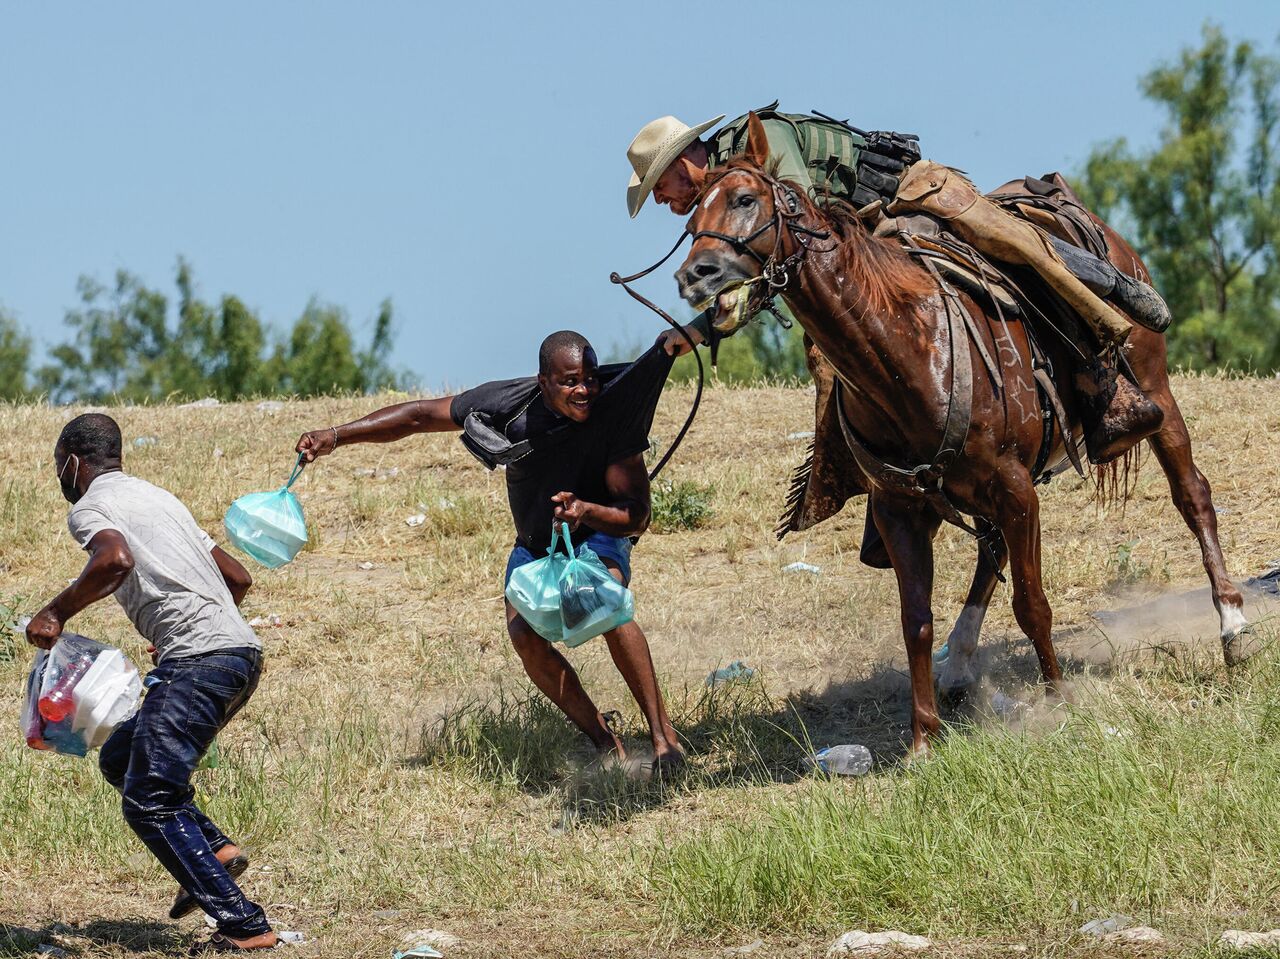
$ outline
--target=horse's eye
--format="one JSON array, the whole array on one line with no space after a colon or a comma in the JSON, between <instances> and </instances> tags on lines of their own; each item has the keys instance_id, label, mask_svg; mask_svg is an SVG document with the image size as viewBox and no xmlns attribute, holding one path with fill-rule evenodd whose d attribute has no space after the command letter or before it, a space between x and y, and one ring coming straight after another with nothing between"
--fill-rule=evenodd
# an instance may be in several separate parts
<instances>
[{"instance_id":1,"label":"horse's eye","mask_svg":"<svg viewBox=\"0 0 1280 959\"><path fill-rule=\"evenodd\" d=\"M755 204L755 197L748 194L741 196L736 202L736 206L744 208L749 207Z\"/></svg>"}]
</instances>

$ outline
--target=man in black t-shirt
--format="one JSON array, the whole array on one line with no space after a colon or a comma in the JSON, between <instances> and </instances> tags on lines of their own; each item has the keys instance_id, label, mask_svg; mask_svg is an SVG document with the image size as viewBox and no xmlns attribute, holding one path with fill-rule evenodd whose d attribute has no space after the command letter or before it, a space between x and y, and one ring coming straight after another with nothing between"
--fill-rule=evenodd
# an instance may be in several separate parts
<instances>
[{"instance_id":1,"label":"man in black t-shirt","mask_svg":"<svg viewBox=\"0 0 1280 959\"><path fill-rule=\"evenodd\" d=\"M650 517L650 486L643 459L653 410L654 383L668 371L672 359L657 348L620 372L605 387L593 348L580 334L564 330L545 338L539 353L539 376L487 383L457 395L392 405L355 421L303 434L295 449L310 462L344 444L394 441L417 433L461 430L470 418L477 418L517 450L505 468L508 496L517 536L506 570L506 581L517 567L547 554L554 521L565 524L576 547L587 543L620 582L629 584L631 538L646 530ZM506 608L508 633L530 679L604 752L625 756L622 744L583 688L575 671L553 645L537 634L508 602ZM677 766L684 756L660 693L647 640L635 621L604 634L613 660L646 717L651 732L656 768Z\"/></svg>"}]
</instances>

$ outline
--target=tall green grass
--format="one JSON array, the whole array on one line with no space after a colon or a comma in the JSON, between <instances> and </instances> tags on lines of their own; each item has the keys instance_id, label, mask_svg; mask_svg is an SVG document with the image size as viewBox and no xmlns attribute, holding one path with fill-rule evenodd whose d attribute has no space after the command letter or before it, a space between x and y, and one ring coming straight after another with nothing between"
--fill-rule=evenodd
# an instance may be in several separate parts
<instances>
[{"instance_id":1,"label":"tall green grass","mask_svg":"<svg viewBox=\"0 0 1280 959\"><path fill-rule=\"evenodd\" d=\"M1081 690L1084 705L1061 708L1030 732L998 727L955 730L929 760L861 780L821 782L679 844L654 858L649 881L669 922L680 928L716 931L738 928L828 931L852 926L903 929L948 937L1072 930L1086 918L1118 912L1154 919L1176 912L1188 920L1214 920L1280 908L1280 875L1272 866L1280 855L1280 672L1274 660L1232 679L1206 660L1200 664L1174 663Z\"/></svg>"}]
</instances>

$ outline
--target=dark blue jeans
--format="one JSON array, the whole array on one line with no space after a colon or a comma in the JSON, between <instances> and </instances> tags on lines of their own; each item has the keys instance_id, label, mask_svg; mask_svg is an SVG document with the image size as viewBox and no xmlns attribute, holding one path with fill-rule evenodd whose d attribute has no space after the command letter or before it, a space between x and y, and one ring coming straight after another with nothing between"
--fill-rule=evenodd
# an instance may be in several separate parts
<instances>
[{"instance_id":1,"label":"dark blue jeans","mask_svg":"<svg viewBox=\"0 0 1280 959\"><path fill-rule=\"evenodd\" d=\"M220 932L240 940L270 931L263 908L248 900L213 853L231 842L195 805L191 776L215 736L255 691L262 668L261 652L247 647L164 661L148 675L148 691L137 714L117 728L102 747L98 763L106 779L122 794L123 817L140 839L205 912L216 920Z\"/></svg>"}]
</instances>

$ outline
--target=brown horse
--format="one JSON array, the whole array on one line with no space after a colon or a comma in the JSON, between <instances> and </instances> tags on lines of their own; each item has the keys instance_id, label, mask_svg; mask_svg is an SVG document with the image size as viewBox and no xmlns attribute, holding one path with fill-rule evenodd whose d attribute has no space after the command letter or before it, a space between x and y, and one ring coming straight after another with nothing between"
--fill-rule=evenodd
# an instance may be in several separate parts
<instances>
[{"instance_id":1,"label":"brown horse","mask_svg":"<svg viewBox=\"0 0 1280 959\"><path fill-rule=\"evenodd\" d=\"M998 323L976 299L959 294L987 354L1001 359L1003 387L994 383L937 280L895 240L870 237L860 225L820 210L803 194L765 172L768 149L763 127L752 115L746 149L709 180L688 228L695 242L676 276L682 296L692 304L716 303L716 328L729 333L753 315L769 292L779 292L840 379L844 419L853 442L891 469L869 472L871 511L897 576L912 689L914 751L924 750L939 726L932 676L933 538L943 521L973 517L985 540L963 614L957 619L942 682L945 691L971 683L978 630L1001 569L1010 564L1014 615L1035 648L1044 681L1054 691L1061 676L1051 637L1052 612L1042 586L1039 506L1031 472L1045 439L1027 334L1021 323ZM1220 620L1226 662L1242 659L1243 603L1225 570L1208 483L1193 463L1187 428L1170 390L1163 337L1135 325L1127 343L1138 385L1165 411L1163 426L1149 441L1170 483L1173 500L1199 541ZM1045 342L1056 384L1076 436L1078 419L1066 344ZM1132 275L1146 276L1140 259L1116 233L1104 227L1114 265ZM972 398L968 424L949 453L944 440L955 432L954 398L966 386ZM1050 464L1064 460L1066 449L1061 428L1050 431ZM910 481L900 481L917 464L924 464Z\"/></svg>"}]
</instances>

